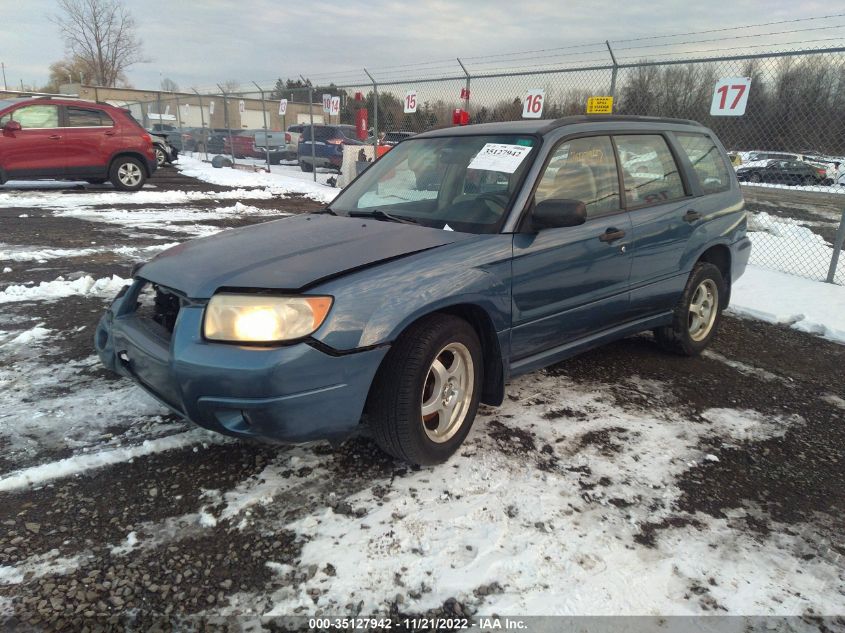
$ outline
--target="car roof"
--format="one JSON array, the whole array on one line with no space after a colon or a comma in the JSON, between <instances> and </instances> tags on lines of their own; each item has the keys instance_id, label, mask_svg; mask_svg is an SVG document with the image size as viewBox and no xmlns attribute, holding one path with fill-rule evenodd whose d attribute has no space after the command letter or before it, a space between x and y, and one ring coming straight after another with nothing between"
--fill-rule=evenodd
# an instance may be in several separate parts
<instances>
[{"instance_id":1,"label":"car roof","mask_svg":"<svg viewBox=\"0 0 845 633\"><path fill-rule=\"evenodd\" d=\"M625 124L626 129L639 124L659 124L677 126L693 126L699 128L703 128L702 124L691 120L662 117L655 117L620 115L576 115L553 120L549 119L523 120L449 127L418 134L415 138L492 134L534 134L545 135L560 128L573 125L602 123L607 124Z\"/></svg>"},{"instance_id":2,"label":"car roof","mask_svg":"<svg viewBox=\"0 0 845 633\"><path fill-rule=\"evenodd\" d=\"M35 95L33 96L25 96L2 100L7 101L17 104L28 102L39 103L50 103L56 105L63 105L91 107L94 106L105 108L112 108L121 109L105 102L94 101L77 98L70 96L64 97L42 96Z\"/></svg>"}]
</instances>

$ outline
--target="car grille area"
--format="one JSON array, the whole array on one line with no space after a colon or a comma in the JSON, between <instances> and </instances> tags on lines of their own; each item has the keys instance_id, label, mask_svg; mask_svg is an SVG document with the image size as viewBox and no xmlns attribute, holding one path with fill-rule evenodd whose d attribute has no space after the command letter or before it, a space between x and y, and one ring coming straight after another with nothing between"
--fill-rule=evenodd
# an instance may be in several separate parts
<instances>
[{"instance_id":1,"label":"car grille area","mask_svg":"<svg viewBox=\"0 0 845 633\"><path fill-rule=\"evenodd\" d=\"M135 316L162 336L169 339L172 333L184 301L183 297L175 290L150 282L145 282L137 296L136 303Z\"/></svg>"}]
</instances>

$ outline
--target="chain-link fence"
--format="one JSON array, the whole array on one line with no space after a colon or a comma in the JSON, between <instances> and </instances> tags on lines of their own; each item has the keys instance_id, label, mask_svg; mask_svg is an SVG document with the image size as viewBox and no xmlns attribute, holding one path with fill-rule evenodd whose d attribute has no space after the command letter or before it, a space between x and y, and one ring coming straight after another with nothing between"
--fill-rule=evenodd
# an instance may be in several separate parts
<instances>
[{"instance_id":1,"label":"chain-link fence","mask_svg":"<svg viewBox=\"0 0 845 633\"><path fill-rule=\"evenodd\" d=\"M788 273L845 284L845 265L834 261L842 247L845 200L845 47L710 57L637 60L638 44L614 51L603 43L600 49L577 54L591 58L565 67L521 62L516 69L489 68L493 62L464 60L396 67L374 74L364 70L337 74L346 80L334 82L331 74L285 81L218 85L216 89L175 93L80 87L85 96L127 107L146 128L166 133L168 139L181 153L192 152L207 160L222 154L237 166L264 165L268 170L309 170L315 180L319 169L310 169L297 141L309 125L348 125L343 134L366 142L391 144L413 133L454 125L456 111L466 111L472 124L520 119L528 92L544 91L543 119L584 113L589 96L614 96L613 113L694 119L715 130L729 153L742 186L749 212L753 263ZM717 80L734 77L750 77L747 106L743 116L713 116L709 113Z\"/></svg>"}]
</instances>

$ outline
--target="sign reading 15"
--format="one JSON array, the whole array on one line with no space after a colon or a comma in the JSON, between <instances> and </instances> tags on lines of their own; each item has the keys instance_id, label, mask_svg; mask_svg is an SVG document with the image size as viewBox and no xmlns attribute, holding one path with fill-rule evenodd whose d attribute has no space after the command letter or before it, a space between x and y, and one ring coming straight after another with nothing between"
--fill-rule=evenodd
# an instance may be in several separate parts
<instances>
[{"instance_id":1,"label":"sign reading 15","mask_svg":"<svg viewBox=\"0 0 845 633\"><path fill-rule=\"evenodd\" d=\"M711 116L740 116L745 115L750 87L751 79L747 77L737 77L733 78L722 78L715 84L710 111Z\"/></svg>"},{"instance_id":2,"label":"sign reading 15","mask_svg":"<svg viewBox=\"0 0 845 633\"><path fill-rule=\"evenodd\" d=\"M417 110L417 95L416 91L410 91L405 94L404 100L404 113L415 113Z\"/></svg>"}]
</instances>

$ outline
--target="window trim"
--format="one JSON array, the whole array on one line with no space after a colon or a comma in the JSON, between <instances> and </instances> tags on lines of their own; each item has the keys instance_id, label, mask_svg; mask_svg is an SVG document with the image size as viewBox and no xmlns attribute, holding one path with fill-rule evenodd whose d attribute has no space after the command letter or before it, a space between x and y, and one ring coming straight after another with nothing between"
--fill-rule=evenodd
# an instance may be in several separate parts
<instances>
[{"instance_id":1,"label":"window trim","mask_svg":"<svg viewBox=\"0 0 845 633\"><path fill-rule=\"evenodd\" d=\"M672 142L668 136L666 131L644 131L640 130L634 133L618 132L611 135L614 137L614 147L617 151L617 161L621 168L621 158L618 154L618 150L615 140L618 137L629 136L656 136L662 138L676 166L681 184L684 191L684 195L678 197L656 202L645 202L641 204L631 206L628 204L627 195L624 196L624 208L628 212L669 204L696 197L696 193L693 190L687 176L686 171L687 166L686 161L679 160ZM624 184L624 175L620 167L619 174Z\"/></svg>"},{"instance_id":2,"label":"window trim","mask_svg":"<svg viewBox=\"0 0 845 633\"><path fill-rule=\"evenodd\" d=\"M735 171L733 166L729 159L723 151L716 139L710 134L699 132L673 132L673 141L677 143L679 151L683 152L684 157L689 164L690 173L694 178L697 185L697 196L717 195L725 193L734 189L734 179L731 178L731 171ZM725 170L725 174L728 179L727 187L718 191L714 191L710 192L706 191L700 177L686 151L681 143L680 136L699 136L708 140L715 148Z\"/></svg>"}]
</instances>

